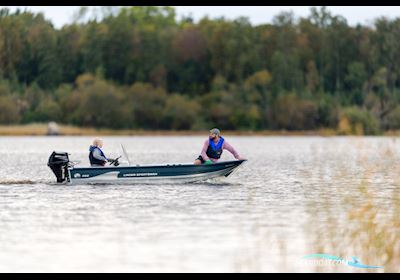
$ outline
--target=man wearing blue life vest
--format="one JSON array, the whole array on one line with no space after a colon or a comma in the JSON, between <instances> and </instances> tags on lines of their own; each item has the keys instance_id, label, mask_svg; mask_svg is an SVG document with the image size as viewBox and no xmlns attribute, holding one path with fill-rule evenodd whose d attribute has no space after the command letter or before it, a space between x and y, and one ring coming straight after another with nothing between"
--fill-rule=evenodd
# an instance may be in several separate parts
<instances>
[{"instance_id":1,"label":"man wearing blue life vest","mask_svg":"<svg viewBox=\"0 0 400 280\"><path fill-rule=\"evenodd\" d=\"M208 164L212 164L217 162L220 158L222 154L223 150L228 150L238 160L243 160L238 153L220 134L220 129L215 128L210 131L210 135L208 139L204 142L203 148L200 156L196 159L194 163L195 165Z\"/></svg>"},{"instance_id":2,"label":"man wearing blue life vest","mask_svg":"<svg viewBox=\"0 0 400 280\"><path fill-rule=\"evenodd\" d=\"M106 157L103 151L102 152L103 142L101 139L96 138L93 142L93 145L90 146L89 151L90 151L89 156L90 163L92 167L96 167L103 166L108 162L114 162L114 160Z\"/></svg>"}]
</instances>

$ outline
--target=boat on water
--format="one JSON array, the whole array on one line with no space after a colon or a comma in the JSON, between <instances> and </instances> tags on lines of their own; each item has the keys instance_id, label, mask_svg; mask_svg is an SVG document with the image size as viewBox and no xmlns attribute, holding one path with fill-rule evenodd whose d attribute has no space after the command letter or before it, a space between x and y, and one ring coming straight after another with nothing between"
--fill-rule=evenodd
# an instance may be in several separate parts
<instances>
[{"instance_id":1,"label":"boat on water","mask_svg":"<svg viewBox=\"0 0 400 280\"><path fill-rule=\"evenodd\" d=\"M53 152L49 159L48 164L57 179L57 183L64 184L127 184L161 182L179 182L186 183L202 181L219 177L227 177L237 170L246 160L239 160L222 162L208 165L180 164L155 165L117 166L112 165L103 167L76 167L76 164L70 161L68 152Z\"/></svg>"}]
</instances>

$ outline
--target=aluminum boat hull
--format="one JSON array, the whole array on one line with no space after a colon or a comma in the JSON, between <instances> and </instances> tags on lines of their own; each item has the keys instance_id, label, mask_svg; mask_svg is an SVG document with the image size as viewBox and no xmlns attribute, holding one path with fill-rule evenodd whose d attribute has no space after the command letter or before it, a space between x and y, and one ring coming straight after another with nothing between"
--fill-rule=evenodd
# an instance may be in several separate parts
<instances>
[{"instance_id":1,"label":"aluminum boat hull","mask_svg":"<svg viewBox=\"0 0 400 280\"><path fill-rule=\"evenodd\" d=\"M227 177L233 173L237 168L245 162L245 160L240 160L236 161L230 161L207 165L180 164L176 165L139 166L115 167L98 167L80 168L74 167L68 169L69 184L128 184L143 183L166 182L183 182L181 183L202 181L219 177Z\"/></svg>"}]
</instances>

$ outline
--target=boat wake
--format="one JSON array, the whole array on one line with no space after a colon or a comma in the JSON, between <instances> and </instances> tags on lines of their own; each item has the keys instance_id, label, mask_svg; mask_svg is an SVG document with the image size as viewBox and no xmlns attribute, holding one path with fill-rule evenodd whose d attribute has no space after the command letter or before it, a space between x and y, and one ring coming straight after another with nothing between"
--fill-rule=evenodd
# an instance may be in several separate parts
<instances>
[{"instance_id":1,"label":"boat wake","mask_svg":"<svg viewBox=\"0 0 400 280\"><path fill-rule=\"evenodd\" d=\"M38 185L42 184L43 185L47 185L52 183L51 181L39 180L38 181L28 180L8 179L10 180L5 179L7 180L0 180L0 186L20 185Z\"/></svg>"},{"instance_id":2,"label":"boat wake","mask_svg":"<svg viewBox=\"0 0 400 280\"><path fill-rule=\"evenodd\" d=\"M42 183L44 183L45 182L41 182L29 180L0 180L0 186L2 185L6 186L7 185L34 185Z\"/></svg>"},{"instance_id":3,"label":"boat wake","mask_svg":"<svg viewBox=\"0 0 400 280\"><path fill-rule=\"evenodd\" d=\"M211 186L218 187L225 187L242 185L241 183L237 183L224 181L218 178L214 178L212 179L208 179L203 181L193 182L189 184L194 185Z\"/></svg>"},{"instance_id":4,"label":"boat wake","mask_svg":"<svg viewBox=\"0 0 400 280\"><path fill-rule=\"evenodd\" d=\"M151 181L147 182L145 181L140 183L139 185L148 186L173 185L189 185L200 186L221 187L225 187L241 185L240 183L227 182L216 178L212 178L214 179L209 179L201 181L189 182L181 182L177 181L177 182L165 180L166 181L156 181L158 182ZM39 180L35 181L31 180L12 179L6 180L0 180L0 186L21 185L44 185L53 186L66 185L66 183L60 184L53 182L49 180ZM102 187L111 186L133 186L138 184L134 184L127 182L108 182L101 183L83 182L75 185L77 186L81 185L82 186L104 186Z\"/></svg>"}]
</instances>

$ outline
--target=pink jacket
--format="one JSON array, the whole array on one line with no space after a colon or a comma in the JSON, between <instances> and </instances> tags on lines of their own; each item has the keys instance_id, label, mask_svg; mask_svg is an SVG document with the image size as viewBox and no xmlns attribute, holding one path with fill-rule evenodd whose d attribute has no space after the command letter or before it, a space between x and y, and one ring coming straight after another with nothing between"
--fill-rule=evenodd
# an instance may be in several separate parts
<instances>
[{"instance_id":1,"label":"pink jacket","mask_svg":"<svg viewBox=\"0 0 400 280\"><path fill-rule=\"evenodd\" d=\"M225 140L222 146L223 151L224 150L227 150L237 159L241 158L240 157L237 151ZM202 157L205 161L210 159L206 154L209 144L209 139L207 139L204 143L201 154ZM213 162L217 162L219 160L217 159L211 159Z\"/></svg>"}]
</instances>

